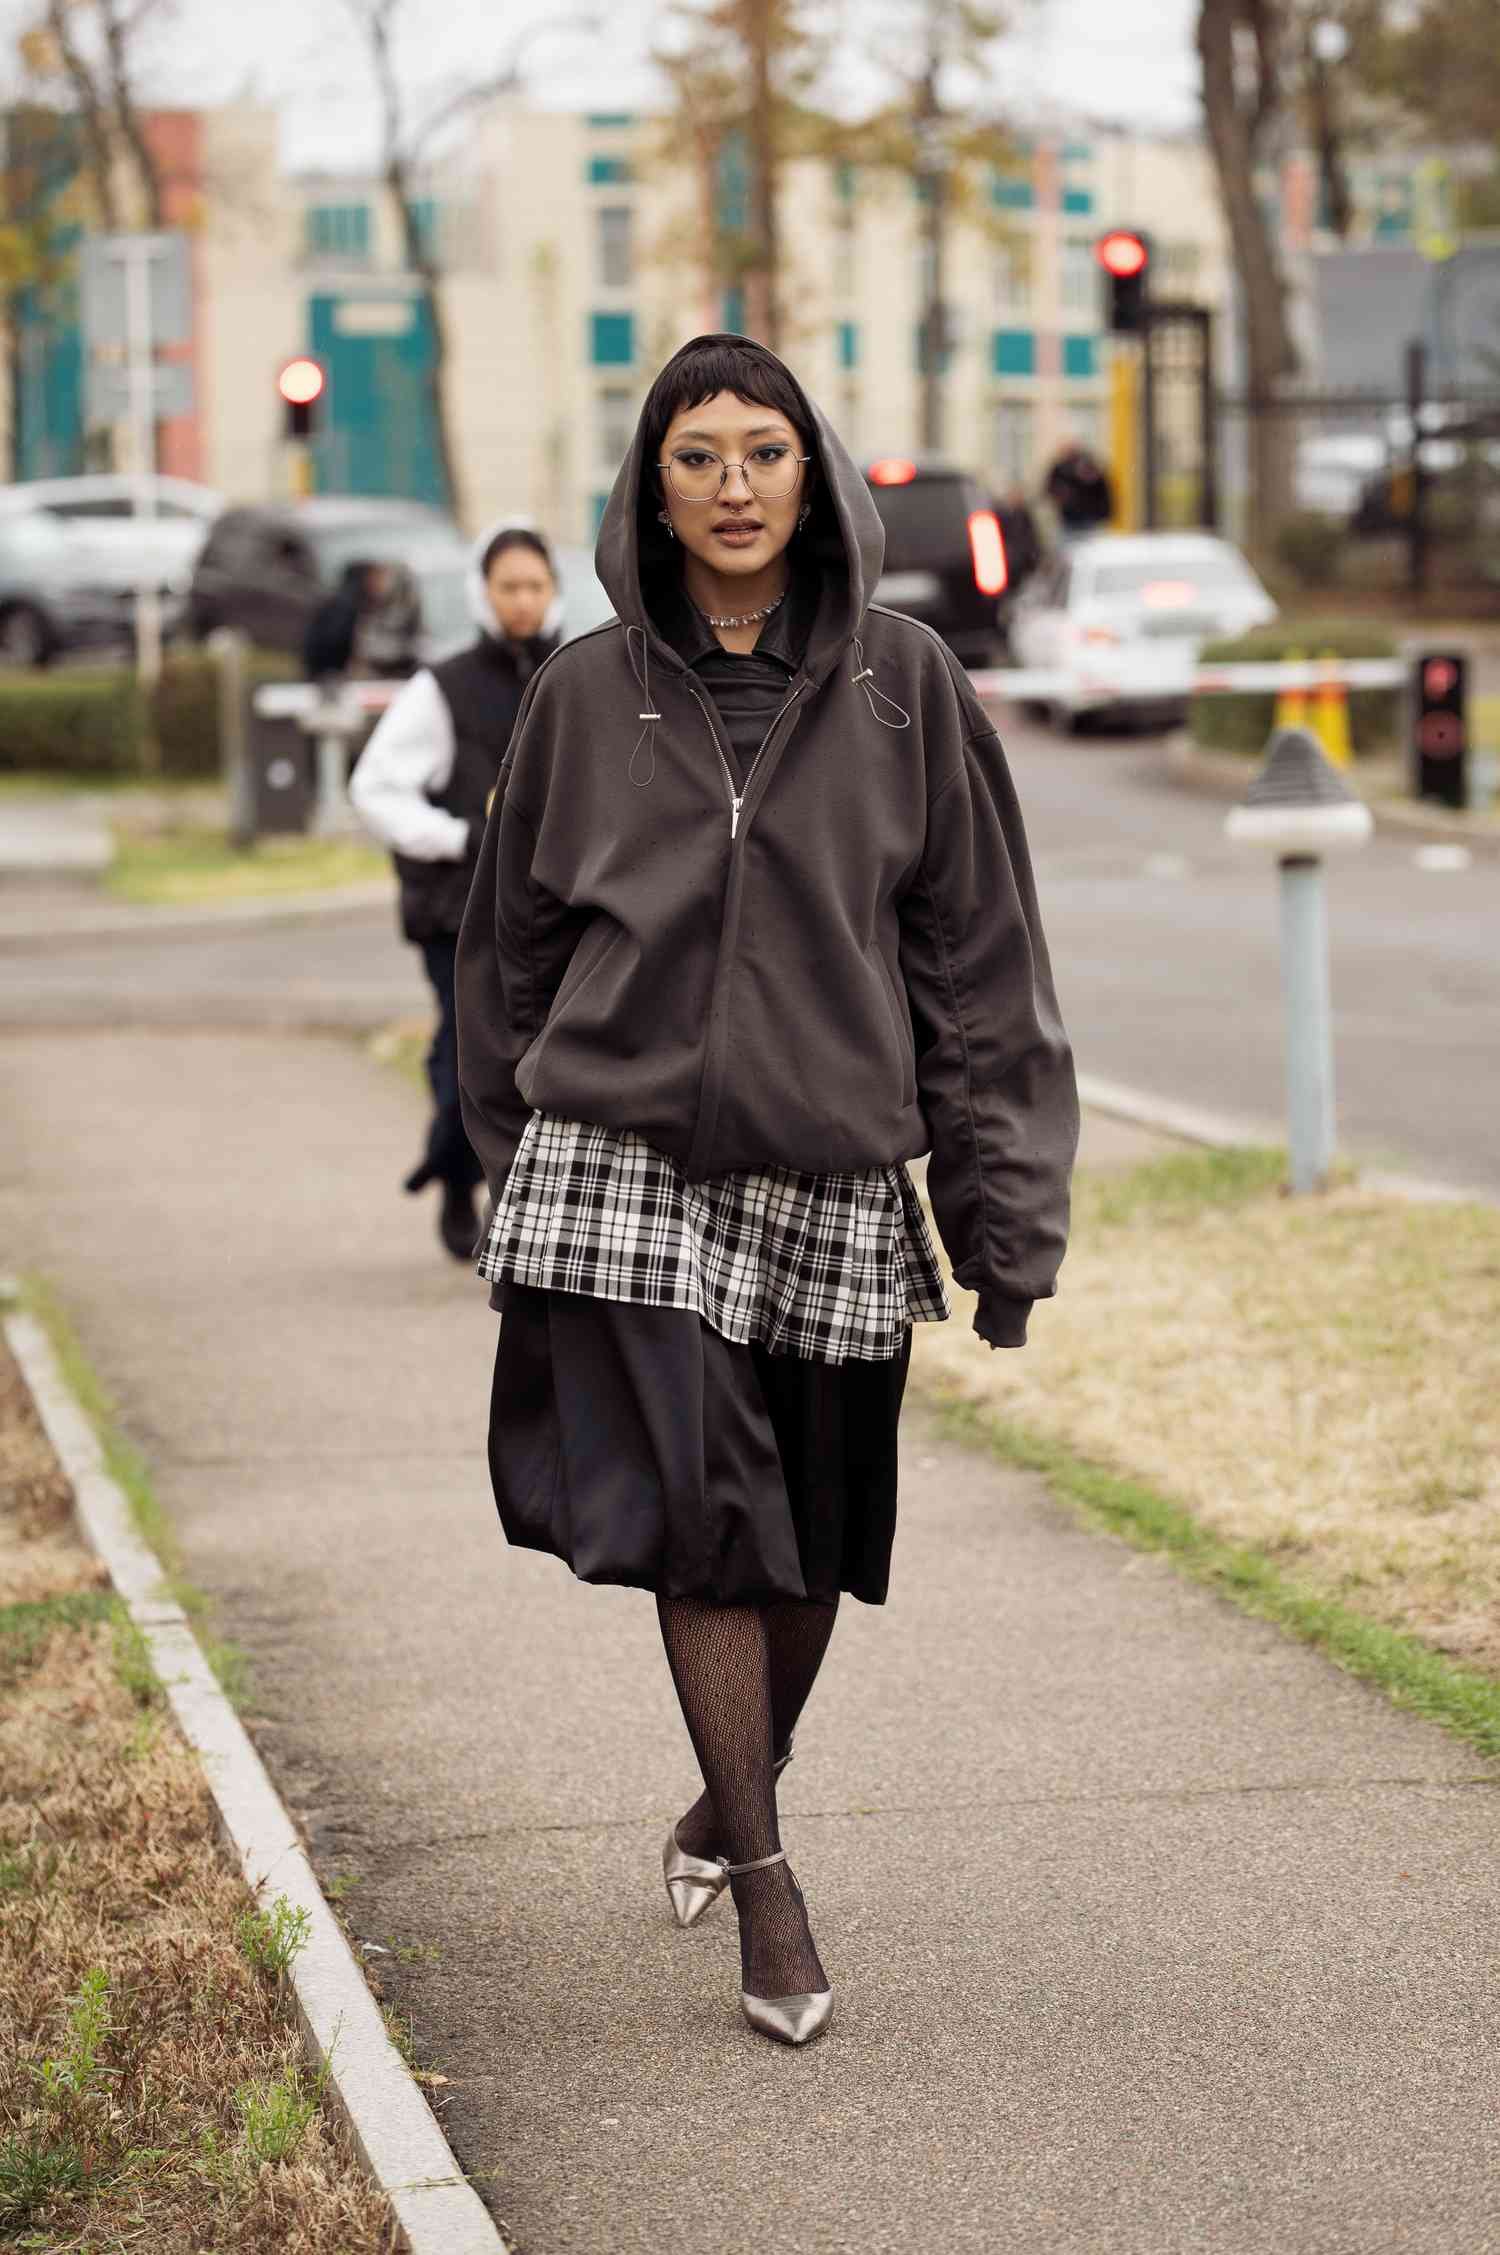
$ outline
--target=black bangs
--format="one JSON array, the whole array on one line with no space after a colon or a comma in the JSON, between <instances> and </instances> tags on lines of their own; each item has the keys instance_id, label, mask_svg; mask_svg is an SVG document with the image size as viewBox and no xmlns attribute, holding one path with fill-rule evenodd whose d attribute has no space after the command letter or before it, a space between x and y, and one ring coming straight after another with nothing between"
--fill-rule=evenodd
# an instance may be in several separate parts
<instances>
[{"instance_id":1,"label":"black bangs","mask_svg":"<svg viewBox=\"0 0 1500 2255\"><path fill-rule=\"evenodd\" d=\"M750 339L728 333L696 337L680 348L659 372L644 402L641 417L645 441L644 465L655 466L668 426L679 412L728 391L749 402L766 406L784 415L809 442L814 441L806 404L792 376L777 358Z\"/></svg>"}]
</instances>

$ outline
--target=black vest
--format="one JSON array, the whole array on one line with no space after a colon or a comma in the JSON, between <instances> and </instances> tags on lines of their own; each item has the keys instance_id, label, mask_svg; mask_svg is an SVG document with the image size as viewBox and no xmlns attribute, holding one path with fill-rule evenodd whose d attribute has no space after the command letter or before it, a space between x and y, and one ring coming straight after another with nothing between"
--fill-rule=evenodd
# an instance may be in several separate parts
<instances>
[{"instance_id":1,"label":"black vest","mask_svg":"<svg viewBox=\"0 0 1500 2255\"><path fill-rule=\"evenodd\" d=\"M427 793L432 803L470 823L470 848L462 861L425 861L397 854L393 857L400 882L402 927L406 937L414 943L458 934L477 862L491 794L495 785L528 681L556 645L554 637L538 637L519 645L485 636L469 648L430 669L451 715L455 739L452 771L444 788Z\"/></svg>"}]
</instances>

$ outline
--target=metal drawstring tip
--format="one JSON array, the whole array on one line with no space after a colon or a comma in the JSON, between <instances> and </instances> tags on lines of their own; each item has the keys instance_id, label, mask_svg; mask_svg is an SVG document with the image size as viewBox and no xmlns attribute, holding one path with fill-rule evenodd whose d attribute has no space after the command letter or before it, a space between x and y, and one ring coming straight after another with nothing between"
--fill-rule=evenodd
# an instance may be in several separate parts
<instances>
[{"instance_id":1,"label":"metal drawstring tip","mask_svg":"<svg viewBox=\"0 0 1500 2255\"><path fill-rule=\"evenodd\" d=\"M638 714L638 719L644 722L656 722L661 720L662 716L658 711L644 711Z\"/></svg>"},{"instance_id":2,"label":"metal drawstring tip","mask_svg":"<svg viewBox=\"0 0 1500 2255\"><path fill-rule=\"evenodd\" d=\"M855 686L873 677L873 669L867 666L853 677Z\"/></svg>"}]
</instances>

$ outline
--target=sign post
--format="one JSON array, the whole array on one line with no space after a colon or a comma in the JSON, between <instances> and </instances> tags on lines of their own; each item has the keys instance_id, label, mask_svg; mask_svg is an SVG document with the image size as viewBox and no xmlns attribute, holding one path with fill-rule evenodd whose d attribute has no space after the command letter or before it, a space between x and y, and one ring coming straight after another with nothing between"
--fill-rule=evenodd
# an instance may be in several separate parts
<instances>
[{"instance_id":1,"label":"sign post","mask_svg":"<svg viewBox=\"0 0 1500 2255\"><path fill-rule=\"evenodd\" d=\"M1412 709L1414 795L1460 809L1467 805L1469 738L1468 711L1468 658L1459 652L1419 653L1414 666Z\"/></svg>"}]
</instances>

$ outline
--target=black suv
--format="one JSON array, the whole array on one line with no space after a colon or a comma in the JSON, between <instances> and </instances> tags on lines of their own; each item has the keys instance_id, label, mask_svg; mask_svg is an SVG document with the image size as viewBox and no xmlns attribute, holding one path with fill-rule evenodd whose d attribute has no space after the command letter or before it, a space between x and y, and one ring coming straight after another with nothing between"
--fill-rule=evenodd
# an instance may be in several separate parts
<instances>
[{"instance_id":1,"label":"black suv","mask_svg":"<svg viewBox=\"0 0 1500 2255\"><path fill-rule=\"evenodd\" d=\"M1001 610L1009 579L1004 542L998 518L988 494L970 474L943 462L892 456L870 462L865 474L886 532L884 569L874 599L922 621L940 634L964 664L984 666L995 661L1003 641Z\"/></svg>"}]
</instances>

